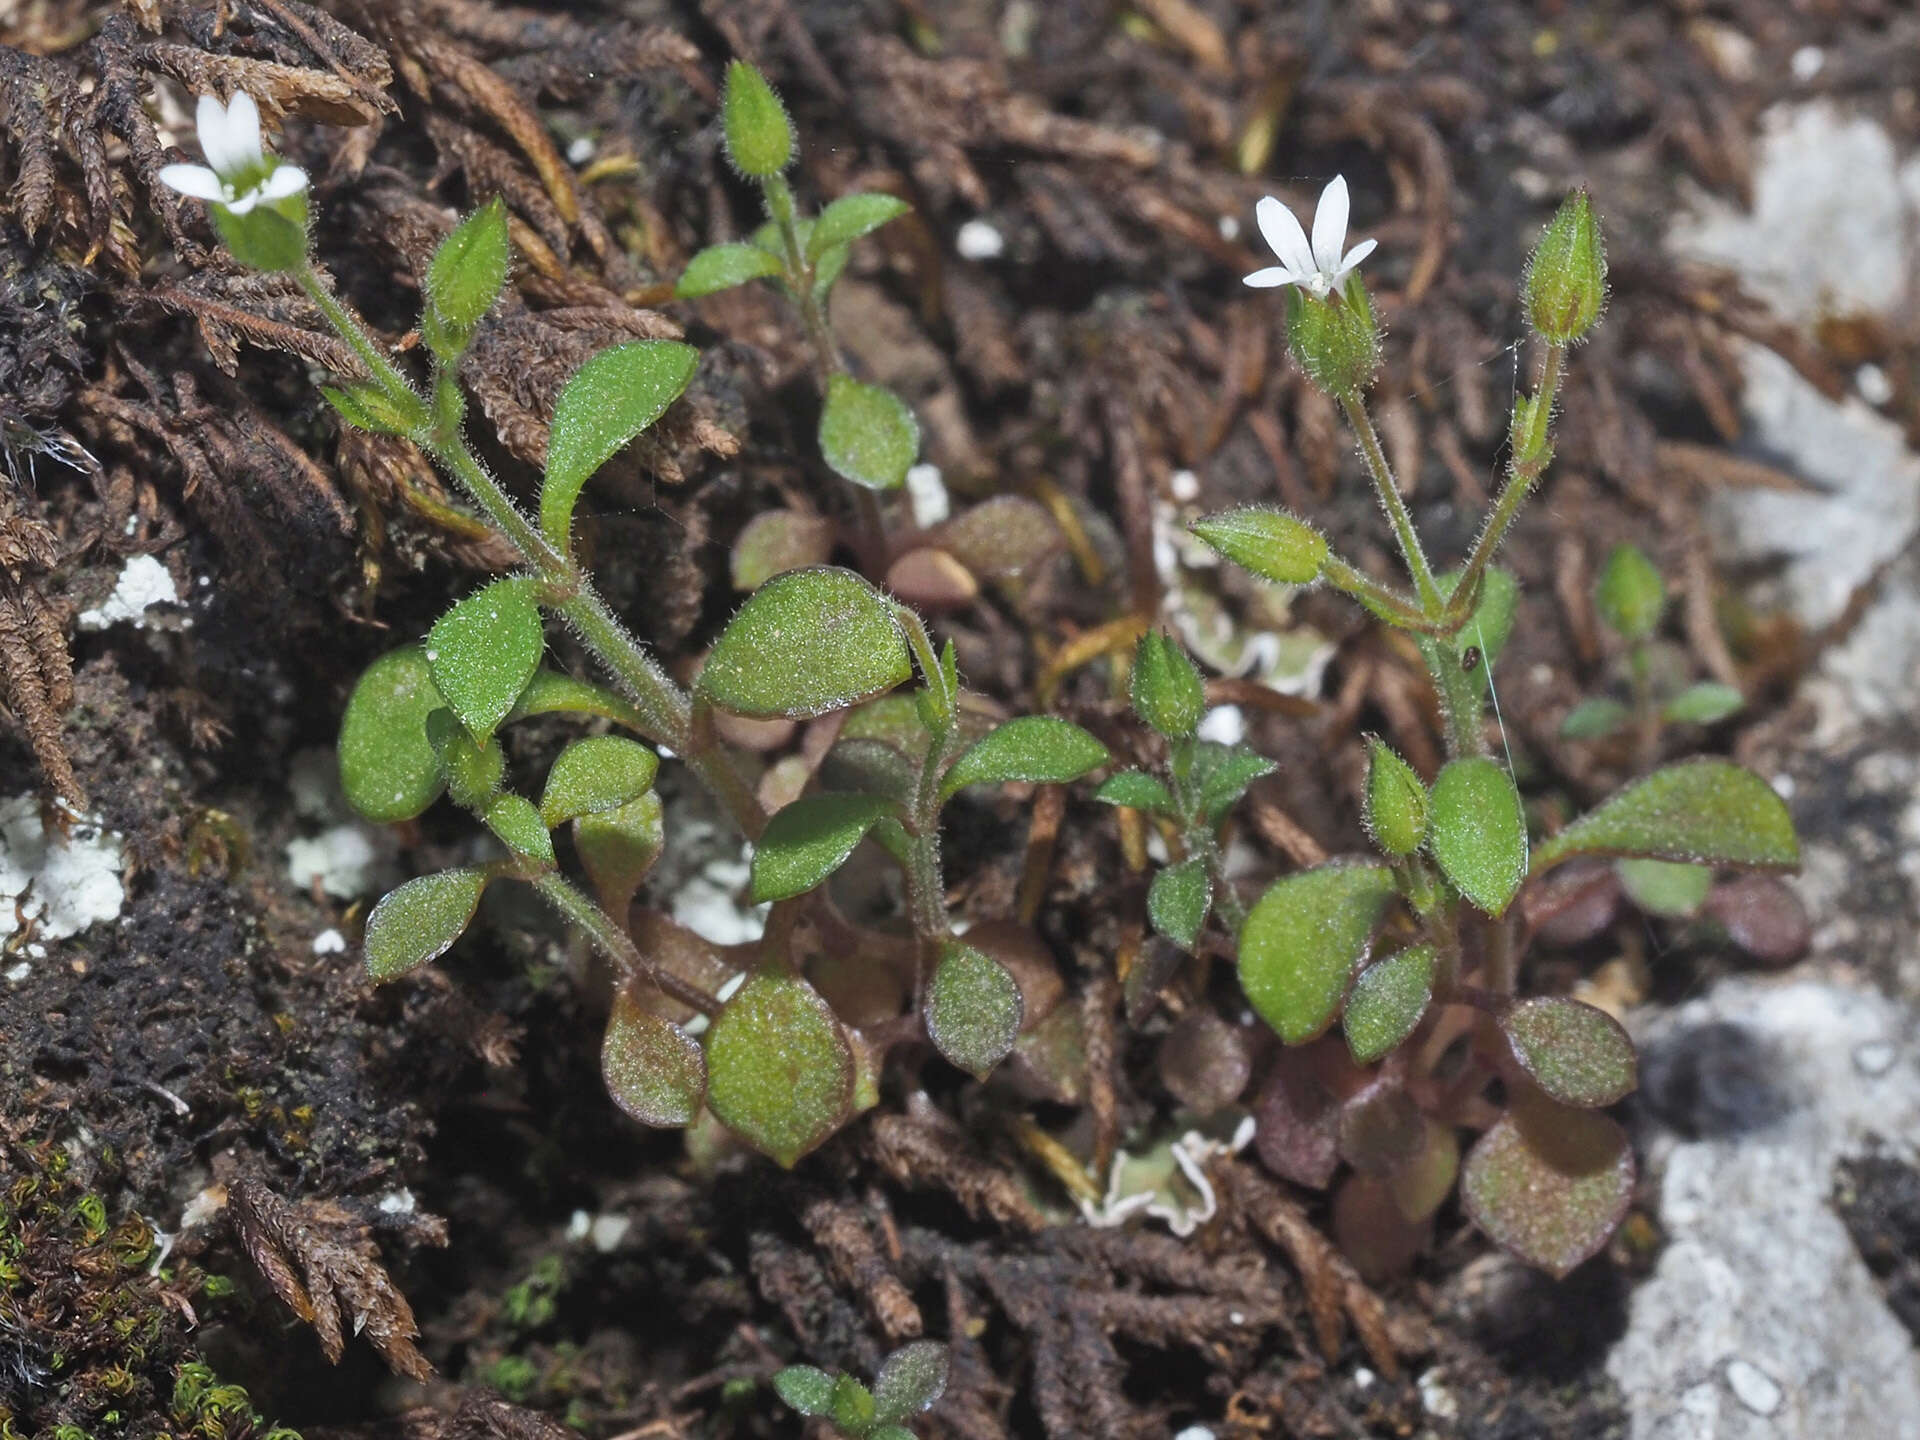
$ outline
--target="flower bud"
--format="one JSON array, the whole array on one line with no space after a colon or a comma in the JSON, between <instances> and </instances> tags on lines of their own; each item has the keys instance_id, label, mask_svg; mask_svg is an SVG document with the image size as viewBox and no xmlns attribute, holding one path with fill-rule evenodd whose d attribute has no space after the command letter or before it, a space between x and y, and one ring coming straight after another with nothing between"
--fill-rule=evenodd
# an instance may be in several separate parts
<instances>
[{"instance_id":1,"label":"flower bud","mask_svg":"<svg viewBox=\"0 0 1920 1440\"><path fill-rule=\"evenodd\" d=\"M1380 361L1379 335L1365 286L1357 272L1352 272L1342 287L1321 300L1301 285L1288 289L1288 338L1296 362L1316 386L1336 398L1359 394L1371 386Z\"/></svg>"},{"instance_id":2,"label":"flower bud","mask_svg":"<svg viewBox=\"0 0 1920 1440\"><path fill-rule=\"evenodd\" d=\"M728 157L743 175L766 180L779 175L792 160L794 141L791 123L782 103L759 70L747 62L735 60L728 67L722 104L723 126Z\"/></svg>"},{"instance_id":3,"label":"flower bud","mask_svg":"<svg viewBox=\"0 0 1920 1440\"><path fill-rule=\"evenodd\" d=\"M1134 711L1146 724L1171 739L1192 736L1205 710L1204 681L1177 641L1154 630L1142 636L1136 651L1131 678L1130 697Z\"/></svg>"},{"instance_id":4,"label":"flower bud","mask_svg":"<svg viewBox=\"0 0 1920 1440\"><path fill-rule=\"evenodd\" d=\"M1591 329L1604 306L1607 266L1599 225L1585 191L1577 191L1566 199L1545 231L1530 262L1524 285L1524 300L1529 321L1537 333L1550 342L1565 344L1579 340Z\"/></svg>"},{"instance_id":5,"label":"flower bud","mask_svg":"<svg viewBox=\"0 0 1920 1440\"><path fill-rule=\"evenodd\" d=\"M1595 587L1596 608L1606 624L1631 643L1648 639L1659 626L1666 604L1665 586L1661 576L1643 551L1632 545L1622 544L1611 552Z\"/></svg>"},{"instance_id":6,"label":"flower bud","mask_svg":"<svg viewBox=\"0 0 1920 1440\"><path fill-rule=\"evenodd\" d=\"M1220 554L1265 579L1280 583L1302 585L1312 583L1322 573L1328 553L1327 541L1315 528L1277 508L1250 506L1205 517L1190 524L1192 532Z\"/></svg>"}]
</instances>

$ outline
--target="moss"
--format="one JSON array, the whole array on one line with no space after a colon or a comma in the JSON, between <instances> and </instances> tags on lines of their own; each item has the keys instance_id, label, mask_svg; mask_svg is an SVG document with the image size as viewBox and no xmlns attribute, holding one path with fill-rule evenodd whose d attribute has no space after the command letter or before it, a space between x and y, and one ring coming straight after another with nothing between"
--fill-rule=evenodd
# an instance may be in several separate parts
<instances>
[{"instance_id":1,"label":"moss","mask_svg":"<svg viewBox=\"0 0 1920 1440\"><path fill-rule=\"evenodd\" d=\"M539 1368L533 1360L521 1355L506 1355L484 1369L483 1380L515 1404L522 1404L531 1396L540 1380Z\"/></svg>"}]
</instances>

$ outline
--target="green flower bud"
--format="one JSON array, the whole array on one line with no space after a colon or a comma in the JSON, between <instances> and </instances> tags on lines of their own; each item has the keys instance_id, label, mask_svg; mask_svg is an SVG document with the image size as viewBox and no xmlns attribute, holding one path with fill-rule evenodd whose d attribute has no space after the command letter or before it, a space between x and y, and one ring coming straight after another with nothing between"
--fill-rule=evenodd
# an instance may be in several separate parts
<instances>
[{"instance_id":1,"label":"green flower bud","mask_svg":"<svg viewBox=\"0 0 1920 1440\"><path fill-rule=\"evenodd\" d=\"M1200 674L1177 641L1155 630L1142 636L1137 649L1131 677L1131 703L1137 715L1152 728L1170 738L1184 738L1193 735L1205 710L1204 685Z\"/></svg>"},{"instance_id":2,"label":"green flower bud","mask_svg":"<svg viewBox=\"0 0 1920 1440\"><path fill-rule=\"evenodd\" d=\"M1377 738L1369 738L1369 761L1364 818L1368 829L1383 850L1395 856L1409 856L1424 842L1431 805L1427 788L1407 762Z\"/></svg>"},{"instance_id":3,"label":"green flower bud","mask_svg":"<svg viewBox=\"0 0 1920 1440\"><path fill-rule=\"evenodd\" d=\"M1191 531L1221 555L1270 581L1299 585L1310 584L1319 577L1329 552L1326 538L1310 525L1276 508L1251 506L1204 517L1190 524Z\"/></svg>"},{"instance_id":4,"label":"green flower bud","mask_svg":"<svg viewBox=\"0 0 1920 1440\"><path fill-rule=\"evenodd\" d=\"M1553 343L1570 343L1581 339L1595 323L1605 302L1607 265L1600 228L1585 191L1577 191L1566 199L1545 231L1530 262L1524 284L1524 299L1528 319L1537 333Z\"/></svg>"},{"instance_id":5,"label":"green flower bud","mask_svg":"<svg viewBox=\"0 0 1920 1440\"><path fill-rule=\"evenodd\" d=\"M1643 551L1632 545L1620 545L1611 552L1596 585L1595 601L1602 619L1626 640L1635 643L1649 638L1659 626L1667 602L1663 579Z\"/></svg>"},{"instance_id":6,"label":"green flower bud","mask_svg":"<svg viewBox=\"0 0 1920 1440\"><path fill-rule=\"evenodd\" d=\"M1364 283L1357 271L1350 273L1342 288L1320 300L1301 285L1288 289L1288 338L1296 362L1316 386L1335 398L1362 393L1372 385L1380 362L1379 334Z\"/></svg>"},{"instance_id":7,"label":"green flower bud","mask_svg":"<svg viewBox=\"0 0 1920 1440\"><path fill-rule=\"evenodd\" d=\"M735 60L728 66L722 108L725 142L729 159L743 175L765 180L779 175L793 159L794 137L791 123L782 103L759 70L747 62Z\"/></svg>"}]
</instances>

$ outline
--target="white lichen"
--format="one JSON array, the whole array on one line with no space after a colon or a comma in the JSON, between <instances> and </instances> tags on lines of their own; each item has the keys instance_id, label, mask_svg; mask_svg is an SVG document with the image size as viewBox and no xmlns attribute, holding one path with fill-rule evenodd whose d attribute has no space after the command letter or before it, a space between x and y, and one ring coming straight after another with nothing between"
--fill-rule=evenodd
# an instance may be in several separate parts
<instances>
[{"instance_id":1,"label":"white lichen","mask_svg":"<svg viewBox=\"0 0 1920 1440\"><path fill-rule=\"evenodd\" d=\"M26 794L0 801L0 937L11 935L23 922L31 925L33 933L41 942L66 939L93 924L118 918L126 898L120 876L124 860L121 834L105 830L92 817L72 816L64 834L46 832L37 796Z\"/></svg>"}]
</instances>

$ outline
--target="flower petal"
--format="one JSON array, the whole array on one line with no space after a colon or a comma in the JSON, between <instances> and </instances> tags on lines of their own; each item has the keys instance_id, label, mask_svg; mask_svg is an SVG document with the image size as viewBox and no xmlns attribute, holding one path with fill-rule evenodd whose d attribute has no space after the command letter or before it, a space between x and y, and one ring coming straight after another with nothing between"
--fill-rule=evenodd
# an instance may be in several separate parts
<instances>
[{"instance_id":1,"label":"flower petal","mask_svg":"<svg viewBox=\"0 0 1920 1440\"><path fill-rule=\"evenodd\" d=\"M262 197L260 189L257 187L241 194L231 201L224 202L224 208L232 215L239 216L247 213L258 205Z\"/></svg>"},{"instance_id":2,"label":"flower petal","mask_svg":"<svg viewBox=\"0 0 1920 1440\"><path fill-rule=\"evenodd\" d=\"M1261 233L1284 266L1302 275L1315 268L1312 254L1305 232L1289 207L1275 197L1266 196L1256 204L1256 217Z\"/></svg>"},{"instance_id":3,"label":"flower petal","mask_svg":"<svg viewBox=\"0 0 1920 1440\"><path fill-rule=\"evenodd\" d=\"M207 201L224 201L225 193L218 175L206 166L187 164L171 164L162 167L157 174L160 181L171 189L196 199Z\"/></svg>"},{"instance_id":4,"label":"flower petal","mask_svg":"<svg viewBox=\"0 0 1920 1440\"><path fill-rule=\"evenodd\" d=\"M1338 277L1343 277L1374 251L1378 243L1376 239L1370 238L1355 245L1340 262Z\"/></svg>"},{"instance_id":5,"label":"flower petal","mask_svg":"<svg viewBox=\"0 0 1920 1440\"><path fill-rule=\"evenodd\" d=\"M196 125L200 146L209 166L217 173L223 175L228 174L227 115L226 108L215 95L203 95L198 98L196 110Z\"/></svg>"},{"instance_id":6,"label":"flower petal","mask_svg":"<svg viewBox=\"0 0 1920 1440\"><path fill-rule=\"evenodd\" d=\"M1292 270L1283 266L1264 268L1243 277L1243 284L1256 288L1271 288L1300 282L1302 277Z\"/></svg>"},{"instance_id":7,"label":"flower petal","mask_svg":"<svg viewBox=\"0 0 1920 1440\"><path fill-rule=\"evenodd\" d=\"M1317 268L1330 275L1339 269L1350 212L1350 200L1348 187L1343 175L1337 175L1323 190L1315 211L1311 247Z\"/></svg>"},{"instance_id":8,"label":"flower petal","mask_svg":"<svg viewBox=\"0 0 1920 1440\"><path fill-rule=\"evenodd\" d=\"M249 93L243 90L234 94L227 108L226 138L239 169L256 169L265 165L262 147L259 110L256 103Z\"/></svg>"},{"instance_id":9,"label":"flower petal","mask_svg":"<svg viewBox=\"0 0 1920 1440\"><path fill-rule=\"evenodd\" d=\"M284 198L305 190L309 184L306 172L299 166L283 163L275 168L259 188L262 199L271 200Z\"/></svg>"}]
</instances>

